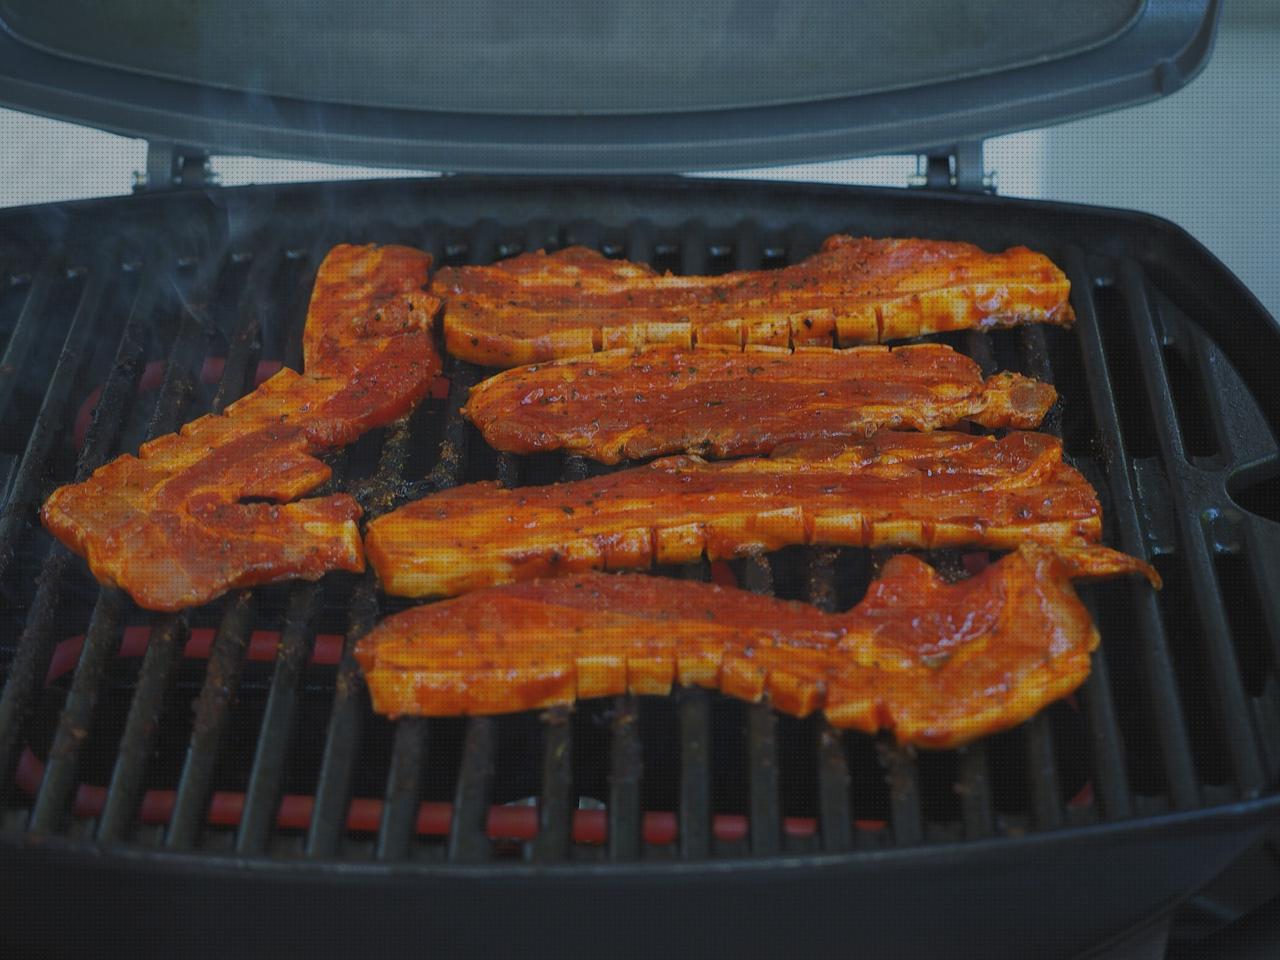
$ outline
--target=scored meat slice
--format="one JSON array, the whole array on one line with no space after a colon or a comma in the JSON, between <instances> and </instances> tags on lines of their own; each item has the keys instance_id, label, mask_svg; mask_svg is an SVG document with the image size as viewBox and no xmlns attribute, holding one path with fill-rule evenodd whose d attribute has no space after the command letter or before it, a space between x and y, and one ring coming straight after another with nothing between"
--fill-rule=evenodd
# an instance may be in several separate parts
<instances>
[{"instance_id":1,"label":"scored meat slice","mask_svg":"<svg viewBox=\"0 0 1280 960\"><path fill-rule=\"evenodd\" d=\"M818 442L778 449L772 457L708 463L692 456L672 457L605 476L538 487L503 489L488 481L429 495L369 523L365 548L386 593L414 597L452 595L488 585L593 569L621 569L742 555L800 544L930 547L970 545L1008 550L1026 541L1072 545L1096 541L1101 533L1100 509L1094 490L1076 470L1063 462L1061 441L1049 435L1017 432L1000 439L948 432L918 433L883 431L853 444Z\"/></svg>"},{"instance_id":2,"label":"scored meat slice","mask_svg":"<svg viewBox=\"0 0 1280 960\"><path fill-rule=\"evenodd\" d=\"M661 343L686 348L708 344L792 346L873 343L943 331L1038 322L1068 324L1073 320L1067 276L1045 256L1019 246L994 255L968 243L912 239L878 239L829 236L818 253L783 269L736 272L713 276L677 276L659 273L644 265L609 259L587 248L573 247L554 253L527 253L490 265L439 269L431 289L445 299L444 328L447 349L455 356L478 364L507 367L604 350Z\"/></svg>"},{"instance_id":3,"label":"scored meat slice","mask_svg":"<svg viewBox=\"0 0 1280 960\"><path fill-rule=\"evenodd\" d=\"M841 614L707 584L640 575L597 574L495 587L392 615L359 641L356 650L377 712L392 715L446 716L503 713L572 703L577 699L619 694L667 694L674 683L707 687L755 703L767 694L774 709L800 717L821 709L834 726L871 732L890 728L899 742L944 749L1014 725L1077 688L1087 677L1098 634L1070 579L1143 572L1158 587L1155 571L1135 558L1101 547L1065 549L1025 545L970 579L947 585L928 564L908 555L893 556L856 608Z\"/></svg>"},{"instance_id":4,"label":"scored meat slice","mask_svg":"<svg viewBox=\"0 0 1280 960\"><path fill-rule=\"evenodd\" d=\"M563 449L609 464L682 451L724 457L770 453L778 445L792 442L866 437L879 428L932 430L969 419L987 427L1035 428L1057 398L1053 387L1010 372L983 379L977 363L943 344L920 344L889 349L883 346L800 349L707 347L691 351L665 347L613 351L516 368L497 374L473 388L463 411L495 449L524 454Z\"/></svg>"},{"instance_id":5,"label":"scored meat slice","mask_svg":"<svg viewBox=\"0 0 1280 960\"><path fill-rule=\"evenodd\" d=\"M229 589L294 577L315 579L331 569L362 570L364 559L356 521L361 511L352 496L338 494L289 503L328 480L331 470L314 454L347 444L366 431L405 415L425 394L442 366L431 335L439 301L425 290L431 256L405 247L335 246L319 268L304 331L304 373L285 368L218 415L205 416L141 446L138 456L124 455L98 469L86 481L56 489L42 507L42 522L56 537L85 558L98 580L124 588L144 609L173 611L205 602Z\"/></svg>"}]
</instances>

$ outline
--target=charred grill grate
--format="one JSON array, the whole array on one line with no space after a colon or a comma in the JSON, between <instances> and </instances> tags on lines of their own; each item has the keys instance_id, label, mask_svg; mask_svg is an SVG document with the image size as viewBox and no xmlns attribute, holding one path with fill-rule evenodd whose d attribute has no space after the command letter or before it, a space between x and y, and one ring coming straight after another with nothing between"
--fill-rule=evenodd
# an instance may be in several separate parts
<instances>
[{"instance_id":1,"label":"charred grill grate","mask_svg":"<svg viewBox=\"0 0 1280 960\"><path fill-rule=\"evenodd\" d=\"M1275 500L1280 454L1263 410L1280 406L1259 394L1258 358L1226 353L1205 331L1214 321L1131 252L1025 212L969 221L883 194L794 216L775 201L753 219L729 204L691 220L615 196L600 208L602 221L575 218L533 198L513 215L476 220L435 208L426 189L403 186L331 192L318 216L313 193L249 193L229 213L206 199L157 199L130 207L17 214L0 223L0 481L6 484L0 527L4 687L0 702L0 829L252 856L423 862L662 860L842 852L1002 836L1210 807L1263 796L1280 773L1280 598L1266 586L1280 556ZM83 565L32 523L46 492L150 437L233 401L278 364L299 365L302 322L316 266L339 240L410 243L445 263L483 263L529 249L578 243L688 273L778 265L805 257L834 231L955 236L997 247L1020 241L1049 253L1070 275L1078 324L1070 331L1038 327L949 338L989 371L1002 366L1055 382L1063 398L1046 423L1103 497L1107 543L1154 559L1169 585L1159 597L1130 582L1081 587L1104 638L1089 681L1071 703L1058 703L1024 726L950 753L919 753L690 689L664 699L621 697L539 715L389 722L372 714L351 648L378 618L404 605L377 593L371 574L249 590L177 616L151 615L91 581ZM406 487L438 489L484 477L519 485L584 476L601 468L572 457L517 458L490 452L457 412L481 370L448 360L449 386L406 419L334 456L335 481L378 511ZM730 565L739 585L842 610L856 602L885 555L877 551L796 549ZM662 572L705 580L713 571L706 563ZM963 570L961 554L941 552L931 558L946 570ZM275 199L279 209L257 210L251 198Z\"/></svg>"}]
</instances>

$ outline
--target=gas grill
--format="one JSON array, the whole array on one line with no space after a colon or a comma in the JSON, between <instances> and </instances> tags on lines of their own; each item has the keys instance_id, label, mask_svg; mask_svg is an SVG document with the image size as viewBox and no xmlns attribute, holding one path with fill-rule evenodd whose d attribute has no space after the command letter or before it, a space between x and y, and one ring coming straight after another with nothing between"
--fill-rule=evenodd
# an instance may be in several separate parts
<instances>
[{"instance_id":1,"label":"gas grill","mask_svg":"<svg viewBox=\"0 0 1280 960\"><path fill-rule=\"evenodd\" d=\"M188 189L0 212L0 814L4 937L29 950L89 946L140 955L212 956L261 949L267 934L302 950L397 954L436 944L469 955L786 955L809 943L826 953L1074 956L1103 942L1145 950L1143 927L1214 876L1280 818L1280 597L1270 588L1280 564L1280 331L1258 303L1203 247L1174 225L1140 214L947 190L888 190L674 178L464 177L301 186L191 189L200 169L166 153L152 170L185 172ZM389 721L372 713L352 647L377 620L408 605L380 593L372 573L255 588L173 616L150 613L92 579L85 565L38 527L42 498L140 443L228 405L282 365L300 368L302 324L318 264L335 242L402 243L432 252L436 264L482 264L523 251L580 245L688 275L773 267L801 260L838 233L966 240L993 251L1021 243L1048 255L1069 274L1076 325L942 335L989 372L1009 368L1054 383L1061 396L1045 423L1101 496L1105 542L1155 563L1165 590L1119 581L1078 587L1103 636L1085 686L1020 727L953 751L918 752L693 688L662 698L624 696L531 715ZM353 492L370 517L431 491L488 478L512 487L581 477L608 469L571 456L495 454L458 412L482 370L450 359L427 400L406 420L373 432L332 457L332 489ZM719 580L840 611L855 604L888 553L797 547L750 560L659 569L660 575ZM961 151L930 166L929 185L965 184ZM938 550L927 557L948 576L963 576L972 555Z\"/></svg>"}]
</instances>

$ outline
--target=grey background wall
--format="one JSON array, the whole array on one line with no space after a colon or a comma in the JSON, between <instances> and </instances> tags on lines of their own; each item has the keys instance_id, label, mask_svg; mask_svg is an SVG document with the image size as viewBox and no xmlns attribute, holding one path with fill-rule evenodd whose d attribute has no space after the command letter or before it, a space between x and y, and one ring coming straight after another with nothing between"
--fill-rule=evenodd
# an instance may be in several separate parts
<instances>
[{"instance_id":1,"label":"grey background wall","mask_svg":"<svg viewBox=\"0 0 1280 960\"><path fill-rule=\"evenodd\" d=\"M1141 209L1164 216L1184 226L1230 266L1280 319L1280 0L1227 0L1222 28L1214 54L1200 77L1174 96L1144 106L1052 128L1044 132L1045 168L1040 190L1043 197Z\"/></svg>"}]
</instances>

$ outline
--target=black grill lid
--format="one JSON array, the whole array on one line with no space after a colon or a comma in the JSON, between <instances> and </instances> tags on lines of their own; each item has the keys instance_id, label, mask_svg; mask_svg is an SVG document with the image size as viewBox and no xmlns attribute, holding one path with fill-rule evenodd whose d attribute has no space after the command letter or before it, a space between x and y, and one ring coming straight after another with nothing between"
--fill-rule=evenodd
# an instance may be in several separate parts
<instances>
[{"instance_id":1,"label":"black grill lid","mask_svg":"<svg viewBox=\"0 0 1280 960\"><path fill-rule=\"evenodd\" d=\"M1208 59L1221 0L915 0L890 4L820 0L699 0L638 5L548 0L440 4L230 0L204 5L178 0L77 1L51 6L36 0L0 0L0 103L148 139L232 152L463 171L539 172L662 172L775 164L891 152L917 152L1093 113L1167 94L1185 84Z\"/></svg>"}]
</instances>

